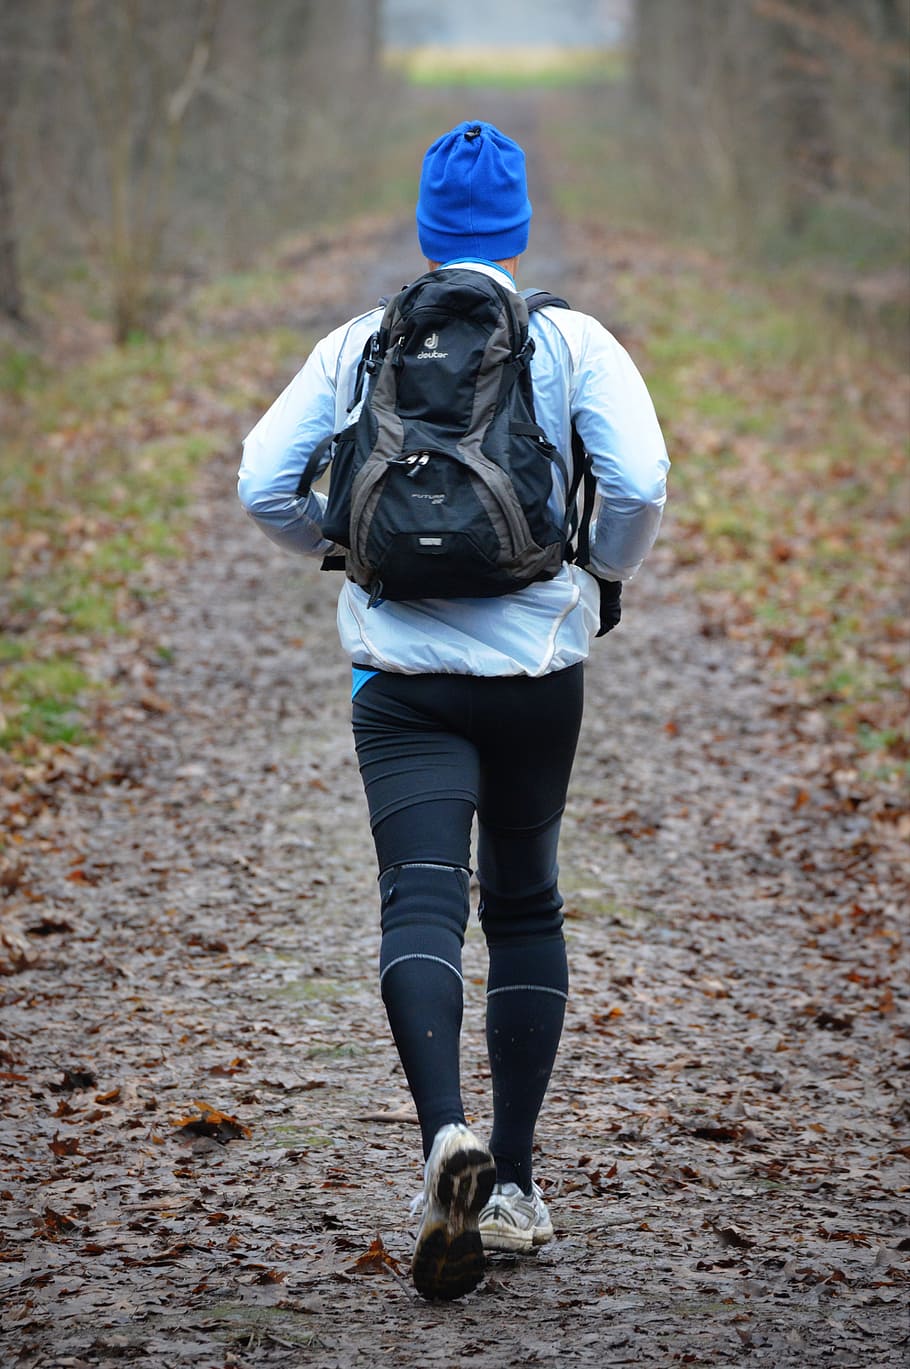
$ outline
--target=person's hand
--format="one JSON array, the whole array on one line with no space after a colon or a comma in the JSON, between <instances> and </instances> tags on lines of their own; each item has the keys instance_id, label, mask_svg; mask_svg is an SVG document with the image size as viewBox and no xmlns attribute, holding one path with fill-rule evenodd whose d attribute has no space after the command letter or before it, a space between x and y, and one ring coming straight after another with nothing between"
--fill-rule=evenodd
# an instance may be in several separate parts
<instances>
[{"instance_id":1,"label":"person's hand","mask_svg":"<svg viewBox=\"0 0 910 1369\"><path fill-rule=\"evenodd\" d=\"M606 634L619 624L621 617L621 603L622 581L613 581L599 580L600 600L600 628L596 635L599 637Z\"/></svg>"}]
</instances>

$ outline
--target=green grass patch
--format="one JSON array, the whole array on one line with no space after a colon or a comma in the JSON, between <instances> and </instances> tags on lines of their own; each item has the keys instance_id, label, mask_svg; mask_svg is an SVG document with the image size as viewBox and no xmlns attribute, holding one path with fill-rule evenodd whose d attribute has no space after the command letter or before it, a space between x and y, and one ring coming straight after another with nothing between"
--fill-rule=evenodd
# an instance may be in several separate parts
<instances>
[{"instance_id":1,"label":"green grass patch","mask_svg":"<svg viewBox=\"0 0 910 1369\"><path fill-rule=\"evenodd\" d=\"M451 86L507 89L548 88L594 84L619 79L624 69L623 55L612 50L517 45L509 48L433 46L428 45L387 54L386 63L391 72L402 75L411 85L422 89Z\"/></svg>"},{"instance_id":2,"label":"green grass patch","mask_svg":"<svg viewBox=\"0 0 910 1369\"><path fill-rule=\"evenodd\" d=\"M248 1302L225 1302L204 1306L204 1316L222 1327L221 1338L227 1344L240 1346L244 1355L248 1354L249 1348L271 1340L278 1345L302 1352L310 1350L319 1355L326 1350L327 1333L315 1322L312 1314L299 1312L284 1306L274 1307L257 1307ZM163 1318L158 1318L161 1328L171 1332L171 1323ZM174 1323L174 1338L183 1328ZM296 1356L283 1356L291 1364ZM306 1354L306 1361L314 1362L311 1354ZM149 1327L155 1323L150 1318Z\"/></svg>"},{"instance_id":3,"label":"green grass patch","mask_svg":"<svg viewBox=\"0 0 910 1369\"><path fill-rule=\"evenodd\" d=\"M74 365L52 369L7 350L0 355L0 379L13 377L4 417L5 437L0 453L0 652L0 747L17 756L33 755L36 746L89 741L93 704L106 687L91 674L106 640L135 632L141 610L161 580L155 569L186 554L194 513L194 485L201 466L220 449L237 451L237 414L261 411L275 392L274 374L285 374L305 349L305 340L286 329L263 330L251 345L250 327L230 332L219 327L221 310L247 310L258 297L255 277L245 276L223 282L219 295L200 306L210 324L159 340L138 337L122 348L102 347ZM267 302L272 273L260 282Z\"/></svg>"},{"instance_id":4,"label":"green grass patch","mask_svg":"<svg viewBox=\"0 0 910 1369\"><path fill-rule=\"evenodd\" d=\"M297 1150L325 1149L333 1146L333 1139L330 1135L311 1126L289 1122L276 1123L267 1126L268 1135L276 1144L284 1149Z\"/></svg>"},{"instance_id":5,"label":"green grass patch","mask_svg":"<svg viewBox=\"0 0 910 1369\"><path fill-rule=\"evenodd\" d=\"M734 250L763 268L787 273L806 286L809 277L849 314L859 312L904 337L908 322L907 281L897 282L908 267L906 156L900 143L873 149L870 156L879 163L865 194L820 193L794 223L778 171L758 165L756 177L730 159L722 135L698 122L679 121L675 126L657 117L618 61L607 79L592 87L582 82L549 92L544 134L552 157L554 198L568 216L602 221L614 229L653 231L657 224L662 237L713 250ZM873 281L882 274L895 273L891 286L865 295L854 286L865 277Z\"/></svg>"},{"instance_id":6,"label":"green grass patch","mask_svg":"<svg viewBox=\"0 0 910 1369\"><path fill-rule=\"evenodd\" d=\"M302 976L276 985L269 986L265 991L269 997L292 1003L301 1003L310 1002L315 1003L336 1000L346 991L346 986L335 980Z\"/></svg>"},{"instance_id":7,"label":"green grass patch","mask_svg":"<svg viewBox=\"0 0 910 1369\"><path fill-rule=\"evenodd\" d=\"M690 257L673 272L619 273L613 279L620 315L636 333L638 356L658 408L672 457L670 536L682 563L693 568L696 584L731 631L749 638L800 677L812 701L823 707L838 726L865 737L867 728L899 766L910 753L910 730L900 703L899 678L907 659L906 628L895 609L903 598L908 456L906 421L907 383L896 362L874 340L845 330L809 300L787 298L774 282L736 272L728 265Z\"/></svg>"},{"instance_id":8,"label":"green grass patch","mask_svg":"<svg viewBox=\"0 0 910 1369\"><path fill-rule=\"evenodd\" d=\"M44 376L45 370L42 360L33 352L25 348L8 347L0 352L0 394L20 398L26 394L33 383Z\"/></svg>"},{"instance_id":9,"label":"green grass patch","mask_svg":"<svg viewBox=\"0 0 910 1369\"><path fill-rule=\"evenodd\" d=\"M349 1058L358 1059L362 1057L363 1049L361 1045L343 1044L337 1045L310 1046L305 1052L304 1059L322 1059L341 1060Z\"/></svg>"},{"instance_id":10,"label":"green grass patch","mask_svg":"<svg viewBox=\"0 0 910 1369\"><path fill-rule=\"evenodd\" d=\"M26 661L20 644L3 637L0 641L0 660L16 662L1 668L3 710L0 725L0 746L10 750L34 736L51 743L82 743L90 739L81 719L86 697L92 688L89 677L77 662L70 657L59 656L44 660Z\"/></svg>"},{"instance_id":11,"label":"green grass patch","mask_svg":"<svg viewBox=\"0 0 910 1369\"><path fill-rule=\"evenodd\" d=\"M285 299L287 291L287 272L268 269L266 270L228 273L205 284L194 294L193 307L194 315L202 318L215 316L222 310L254 310L277 309Z\"/></svg>"},{"instance_id":12,"label":"green grass patch","mask_svg":"<svg viewBox=\"0 0 910 1369\"><path fill-rule=\"evenodd\" d=\"M652 393L673 461L664 543L700 595L711 622L748 641L794 676L809 703L825 711L834 726L854 736L858 756L873 754L894 777L905 772L910 753L910 727L901 687L908 665L908 604L905 584L909 494L907 413L910 409L905 332L884 334L881 314L847 316L817 266L824 258L837 263L836 280L902 259L884 229L874 241L830 206L820 211L800 244L771 243L748 264L729 250L741 241L730 222L701 222L698 204L661 212L647 148L634 148L635 132L627 91L605 87L599 92L558 92L549 97L542 130L555 198L565 213L583 221L579 238L595 256L601 281L583 305L606 320L617 320Z\"/></svg>"},{"instance_id":13,"label":"green grass patch","mask_svg":"<svg viewBox=\"0 0 910 1369\"><path fill-rule=\"evenodd\" d=\"M806 258L835 261L845 268L857 272L874 271L890 264L900 265L906 262L907 246L905 211L895 210L891 217L878 220L865 211L863 204L847 202L821 203L812 206L798 238L778 225L764 243L764 254L771 262L789 264L798 263Z\"/></svg>"}]
</instances>

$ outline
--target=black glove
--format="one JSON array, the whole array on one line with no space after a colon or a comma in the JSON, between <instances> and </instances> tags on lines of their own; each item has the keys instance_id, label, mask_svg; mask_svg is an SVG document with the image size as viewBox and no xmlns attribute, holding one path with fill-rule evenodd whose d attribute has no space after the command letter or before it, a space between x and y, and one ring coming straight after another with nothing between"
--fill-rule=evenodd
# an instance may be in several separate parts
<instances>
[{"instance_id":1,"label":"black glove","mask_svg":"<svg viewBox=\"0 0 910 1369\"><path fill-rule=\"evenodd\" d=\"M619 624L621 617L621 603L622 581L609 581L598 579L600 594L600 627L595 636L599 637L606 634Z\"/></svg>"}]
</instances>

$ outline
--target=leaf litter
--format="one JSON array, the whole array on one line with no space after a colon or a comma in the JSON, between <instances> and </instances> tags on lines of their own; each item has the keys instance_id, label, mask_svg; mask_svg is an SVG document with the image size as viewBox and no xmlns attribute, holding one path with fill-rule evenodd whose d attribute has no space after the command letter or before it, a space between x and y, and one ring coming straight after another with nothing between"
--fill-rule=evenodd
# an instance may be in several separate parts
<instances>
[{"instance_id":1,"label":"leaf litter","mask_svg":"<svg viewBox=\"0 0 910 1369\"><path fill-rule=\"evenodd\" d=\"M531 1259L494 1256L480 1290L451 1308L421 1303L406 1278L416 1224L407 1209L423 1175L413 1110L390 1044L375 980L378 931L369 836L349 732L346 665L334 643L333 586L277 553L236 514L233 449L211 463L200 490L195 552L146 614L139 654L151 667L126 673L98 749L52 748L8 810L17 854L4 868L0 1147L0 1292L5 1360L35 1369L66 1364L320 1365L502 1363L504 1326L513 1362L598 1366L608 1363L902 1364L906 1361L910 1179L905 851L878 795L857 774L849 744L819 725L743 641L704 631L684 572L665 549L627 592L623 625L591 659L584 735L565 823L561 865L573 983L566 1032L538 1135L537 1169L557 1235ZM411 240L406 224L321 246L325 325L344 315L352 293L387 289L381 254ZM490 1124L483 1032L484 949L475 923L466 938L465 1100L472 1123ZM541 221L541 276L577 277L570 297L584 308L585 276Z\"/></svg>"}]
</instances>

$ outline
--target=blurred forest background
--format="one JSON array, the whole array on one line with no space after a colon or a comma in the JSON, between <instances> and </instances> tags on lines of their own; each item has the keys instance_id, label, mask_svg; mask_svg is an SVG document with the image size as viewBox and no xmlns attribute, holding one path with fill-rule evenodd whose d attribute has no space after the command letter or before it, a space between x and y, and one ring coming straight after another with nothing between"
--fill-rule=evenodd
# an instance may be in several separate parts
<instances>
[{"instance_id":1,"label":"blurred forest background","mask_svg":"<svg viewBox=\"0 0 910 1369\"><path fill-rule=\"evenodd\" d=\"M569 4L431 5L396 0L179 0L1 0L0 35L0 308L9 319L42 319L44 294L82 275L104 294L118 340L153 323L177 288L243 262L283 233L311 228L388 197L390 154L402 146L401 166L412 166L407 76L427 44L437 53L428 78L441 87L454 78L516 80L515 50L539 49L538 80L549 68L583 99L566 115L601 200L590 208L692 231L776 263L801 259L880 278L867 289L906 306L906 289L895 269L905 267L910 206L910 1L896 0L576 0ZM574 53L575 65L552 60L559 49Z\"/></svg>"},{"instance_id":2,"label":"blurred forest background","mask_svg":"<svg viewBox=\"0 0 910 1369\"><path fill-rule=\"evenodd\" d=\"M910 477L910 0L0 0L0 1361L5 1366L185 1366L602 1364L895 1365L906 1359L907 1163L907 852L910 841ZM574 990L539 1159L561 1239L527 1262L501 1256L484 1291L449 1316L408 1296L406 1203L421 1174L406 1086L387 1052L375 988L374 877L351 740L346 670L332 625L335 580L277 552L244 517L235 496L241 441L324 334L421 270L413 214L421 157L430 141L464 118L491 119L527 147L534 220L519 284L550 288L606 323L645 375L673 460L662 536L623 596L623 621L590 658L588 707L561 851ZM481 931L466 941L466 1102L472 1122L487 1115Z\"/></svg>"},{"instance_id":3,"label":"blurred forest background","mask_svg":"<svg viewBox=\"0 0 910 1369\"><path fill-rule=\"evenodd\" d=\"M144 604L167 583L161 564L188 551L195 475L213 453L234 455L244 426L297 367L322 319L310 296L324 282L321 247L345 241L355 275L361 245L396 230L410 241L420 156L429 140L471 111L516 124L532 143L532 199L560 225L565 257L588 263L586 305L619 331L648 378L674 459L671 519L662 545L699 596L708 630L738 634L776 662L856 751L858 772L889 785L906 782L910 760L906 591L910 156L910 0L519 0L508 3L354 0L0 0L0 411L5 432L0 457L0 750L25 762L92 738L110 693L106 643L136 631Z\"/></svg>"}]
</instances>

